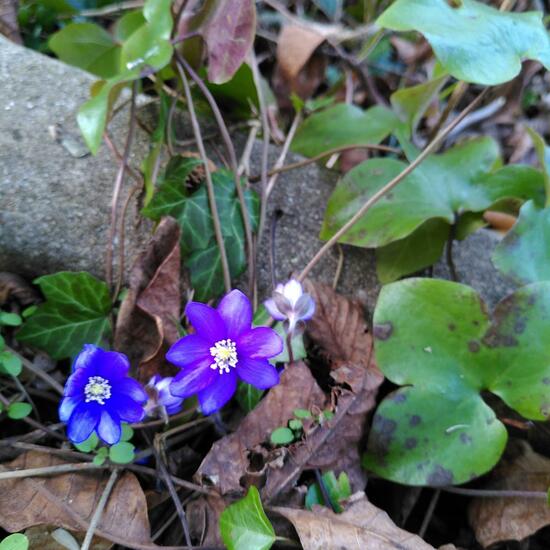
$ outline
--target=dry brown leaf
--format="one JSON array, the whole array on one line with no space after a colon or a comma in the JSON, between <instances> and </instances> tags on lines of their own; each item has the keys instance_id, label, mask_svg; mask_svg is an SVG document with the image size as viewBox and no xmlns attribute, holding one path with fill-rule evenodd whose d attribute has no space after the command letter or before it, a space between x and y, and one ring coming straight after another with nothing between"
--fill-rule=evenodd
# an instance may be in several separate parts
<instances>
[{"instance_id":1,"label":"dry brown leaf","mask_svg":"<svg viewBox=\"0 0 550 550\"><path fill-rule=\"evenodd\" d=\"M186 509L186 512L192 538L199 541L200 546L206 546L223 547L219 526L220 515L228 504L219 496L212 494L213 495L203 496L189 503Z\"/></svg>"},{"instance_id":2,"label":"dry brown leaf","mask_svg":"<svg viewBox=\"0 0 550 550\"><path fill-rule=\"evenodd\" d=\"M44 478L35 477L0 480L0 526L8 532L17 532L36 525L52 525L74 531L86 531L106 484L106 475L104 471L85 473L70 473ZM150 530L145 496L136 477L131 472L126 472L117 481L96 530L96 535L125 546L142 545L151 545ZM64 461L52 455L34 452L26 452L11 462L0 466L0 471L34 468L64 464Z\"/></svg>"},{"instance_id":3,"label":"dry brown leaf","mask_svg":"<svg viewBox=\"0 0 550 550\"><path fill-rule=\"evenodd\" d=\"M282 515L290 521L296 529L304 550L355 550L435 550L418 536L403 530L396 526L386 513L367 501L364 493L357 493L350 498L351 505L343 513L337 514L322 506L314 506L313 511L279 507L273 508L276 512Z\"/></svg>"},{"instance_id":4,"label":"dry brown leaf","mask_svg":"<svg viewBox=\"0 0 550 550\"><path fill-rule=\"evenodd\" d=\"M28 306L40 301L40 295L34 287L32 286L20 276L16 274L8 272L0 272L0 305L2 306L12 299L14 299L23 306Z\"/></svg>"},{"instance_id":5,"label":"dry brown leaf","mask_svg":"<svg viewBox=\"0 0 550 550\"><path fill-rule=\"evenodd\" d=\"M85 537L85 533L71 533L65 529L48 526L38 526L27 529L24 534L29 539L29 550L79 550ZM90 550L109 550L113 547L113 543L104 539L94 536L90 545ZM59 543L60 539L64 544Z\"/></svg>"},{"instance_id":6,"label":"dry brown leaf","mask_svg":"<svg viewBox=\"0 0 550 550\"><path fill-rule=\"evenodd\" d=\"M137 366L139 380L147 382L152 375L161 371L165 363L164 356L169 345L176 341L178 337L177 322L180 316L180 270L181 266L180 255L180 228L173 218L163 218L144 252L137 258L130 275L130 287L128 293L121 306L117 321L115 336L115 348L128 355L133 366Z\"/></svg>"},{"instance_id":7,"label":"dry brown leaf","mask_svg":"<svg viewBox=\"0 0 550 550\"><path fill-rule=\"evenodd\" d=\"M307 280L304 285L307 292L311 294L316 303L316 310L312 319L308 322L307 329L309 335L323 350L330 359L332 364L332 368L337 368L343 364L349 363L366 365L366 361L371 357L372 338L368 330L362 305L357 301L352 300L335 292L329 285Z\"/></svg>"},{"instance_id":8,"label":"dry brown leaf","mask_svg":"<svg viewBox=\"0 0 550 550\"><path fill-rule=\"evenodd\" d=\"M242 493L241 481L253 468L250 463L250 454L256 447L269 440L271 432L278 427L285 426L293 416L293 411L298 408L311 410L314 406L321 410L325 403L325 395L314 380L308 367L303 363L294 363L282 373L279 384L270 390L264 399L244 418L236 432L223 438L215 443L201 464L195 476L200 481L207 480L216 486L223 496L228 493ZM267 476L272 472L268 468Z\"/></svg>"},{"instance_id":9,"label":"dry brown leaf","mask_svg":"<svg viewBox=\"0 0 550 550\"><path fill-rule=\"evenodd\" d=\"M485 548L498 541L511 540L521 540L533 534L541 528L550 525L550 510L545 499L511 498L478 498L472 500L469 509L469 518L477 539ZM492 474L491 479L482 489L537 491L547 492L550 483L550 459L535 453L527 443L522 442L519 453L515 453L514 458L504 458Z\"/></svg>"},{"instance_id":10,"label":"dry brown leaf","mask_svg":"<svg viewBox=\"0 0 550 550\"><path fill-rule=\"evenodd\" d=\"M17 44L23 44L19 29L17 17L18 9L18 0L0 0L0 33Z\"/></svg>"}]
</instances>

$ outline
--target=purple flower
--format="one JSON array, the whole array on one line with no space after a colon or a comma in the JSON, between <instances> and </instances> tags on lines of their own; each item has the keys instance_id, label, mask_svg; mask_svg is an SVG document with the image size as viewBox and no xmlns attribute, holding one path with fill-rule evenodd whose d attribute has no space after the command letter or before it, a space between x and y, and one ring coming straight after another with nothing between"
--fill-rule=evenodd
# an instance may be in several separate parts
<instances>
[{"instance_id":1,"label":"purple flower","mask_svg":"<svg viewBox=\"0 0 550 550\"><path fill-rule=\"evenodd\" d=\"M163 417L175 414L182 409L183 398L172 395L169 388L174 377L162 377L157 374L151 378L145 388L149 398L145 406L145 411L147 416L154 416L158 414Z\"/></svg>"},{"instance_id":2,"label":"purple flower","mask_svg":"<svg viewBox=\"0 0 550 550\"><path fill-rule=\"evenodd\" d=\"M286 284L278 284L270 299L265 301L264 305L269 313L275 320L284 321L284 326L287 333L294 334L299 323L311 319L315 311L315 303L312 297L308 294L303 292L303 288L300 282L294 279L290 279Z\"/></svg>"},{"instance_id":3,"label":"purple flower","mask_svg":"<svg viewBox=\"0 0 550 550\"><path fill-rule=\"evenodd\" d=\"M186 314L196 332L181 339L172 346L166 356L169 361L182 369L175 377L170 387L171 394L186 398L197 393L203 414L208 415L220 409L233 396L239 378L259 389L267 389L279 383L279 373L267 359L277 355L282 351L283 345L281 338L271 328L265 327L251 328L252 318L252 307L247 297L241 291L233 290L222 299L216 309L198 302L190 302L186 308Z\"/></svg>"},{"instance_id":4,"label":"purple flower","mask_svg":"<svg viewBox=\"0 0 550 550\"><path fill-rule=\"evenodd\" d=\"M107 352L93 345L86 344L74 361L72 372L65 385L64 397L59 408L60 421L66 422L68 437L74 443L83 443L95 430L101 440L110 445L119 443L121 435L121 422L133 423L142 420L144 413L143 405L147 400L147 395L140 384L128 376L130 366L127 357L123 354L115 352Z\"/></svg>"}]
</instances>

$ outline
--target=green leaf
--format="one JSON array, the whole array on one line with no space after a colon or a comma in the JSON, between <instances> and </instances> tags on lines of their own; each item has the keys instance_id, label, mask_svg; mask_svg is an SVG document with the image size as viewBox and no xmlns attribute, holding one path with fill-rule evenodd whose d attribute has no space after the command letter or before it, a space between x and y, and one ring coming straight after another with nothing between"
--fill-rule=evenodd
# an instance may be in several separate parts
<instances>
[{"instance_id":1,"label":"green leaf","mask_svg":"<svg viewBox=\"0 0 550 550\"><path fill-rule=\"evenodd\" d=\"M119 464L127 464L133 462L135 455L135 449L134 445L125 441L123 441L111 446L109 449L109 459L113 462Z\"/></svg>"},{"instance_id":2,"label":"green leaf","mask_svg":"<svg viewBox=\"0 0 550 550\"><path fill-rule=\"evenodd\" d=\"M2 325L15 327L21 325L22 321L21 316L15 313L6 312L4 311L0 311L0 326Z\"/></svg>"},{"instance_id":3,"label":"green leaf","mask_svg":"<svg viewBox=\"0 0 550 550\"><path fill-rule=\"evenodd\" d=\"M261 399L265 391L258 389L251 385L242 381L239 381L237 390L236 395L237 400L239 404L244 411L248 413L254 409Z\"/></svg>"},{"instance_id":4,"label":"green leaf","mask_svg":"<svg viewBox=\"0 0 550 550\"><path fill-rule=\"evenodd\" d=\"M539 12L507 13L473 0L460 0L459 6L443 0L397 0L376 20L379 26L398 31L408 31L415 30L423 34L432 47L436 56L445 69L455 78L469 82L487 85L496 85L512 79L520 72L522 59L531 59L539 61L550 70L550 41Z\"/></svg>"},{"instance_id":5,"label":"green leaf","mask_svg":"<svg viewBox=\"0 0 550 550\"><path fill-rule=\"evenodd\" d=\"M285 445L293 442L295 438L294 433L289 428L285 427L279 427L274 430L271 434L270 440L272 444L277 445Z\"/></svg>"},{"instance_id":6,"label":"green leaf","mask_svg":"<svg viewBox=\"0 0 550 550\"><path fill-rule=\"evenodd\" d=\"M393 93L390 98L391 103L394 112L402 122L406 124L409 134L414 132L418 124L428 108L447 80L448 76L444 75L415 86L401 89Z\"/></svg>"},{"instance_id":7,"label":"green leaf","mask_svg":"<svg viewBox=\"0 0 550 550\"><path fill-rule=\"evenodd\" d=\"M0 550L28 550L29 545L29 541L27 537L23 534L19 533L9 535L0 542Z\"/></svg>"},{"instance_id":8,"label":"green leaf","mask_svg":"<svg viewBox=\"0 0 550 550\"><path fill-rule=\"evenodd\" d=\"M306 119L298 129L291 146L293 151L308 156L314 156L330 149L343 146L355 146L380 143L384 139L400 124L396 116L388 109L377 106L369 108L365 111L353 105L345 103L340 103L322 111L314 113Z\"/></svg>"},{"instance_id":9,"label":"green leaf","mask_svg":"<svg viewBox=\"0 0 550 550\"><path fill-rule=\"evenodd\" d=\"M550 148L546 143L543 137L533 129L529 127L526 127L527 132L531 138L537 155L540 166L542 169L544 177L546 189L546 201L545 206L550 206Z\"/></svg>"},{"instance_id":10,"label":"green leaf","mask_svg":"<svg viewBox=\"0 0 550 550\"><path fill-rule=\"evenodd\" d=\"M99 440L96 432L92 432L92 434L83 442L78 444L74 444L75 448L84 453L89 453L97 448L98 443L99 445Z\"/></svg>"},{"instance_id":11,"label":"green leaf","mask_svg":"<svg viewBox=\"0 0 550 550\"><path fill-rule=\"evenodd\" d=\"M119 19L117 21L114 28L114 36L115 40L121 43L125 41L142 26L146 23L142 10L134 10L128 12Z\"/></svg>"},{"instance_id":12,"label":"green leaf","mask_svg":"<svg viewBox=\"0 0 550 550\"><path fill-rule=\"evenodd\" d=\"M123 442L127 442L131 440L134 434L134 430L133 429L130 425L126 423L122 423L121 426L122 430L121 437L121 441Z\"/></svg>"},{"instance_id":13,"label":"green leaf","mask_svg":"<svg viewBox=\"0 0 550 550\"><path fill-rule=\"evenodd\" d=\"M550 240L550 208L538 209L531 200L522 206L518 219L513 227L496 247L493 253L492 259L494 266L506 276L520 284L525 284L540 281L550 281L550 248L548 244Z\"/></svg>"},{"instance_id":14,"label":"green leaf","mask_svg":"<svg viewBox=\"0 0 550 550\"><path fill-rule=\"evenodd\" d=\"M0 370L4 371L7 374L14 376L19 376L22 370L22 363L20 359L14 354L8 351L2 351L0 354Z\"/></svg>"},{"instance_id":15,"label":"green leaf","mask_svg":"<svg viewBox=\"0 0 550 550\"><path fill-rule=\"evenodd\" d=\"M444 230L428 250L402 251L398 244L381 254L384 265L380 271L388 278L417 270L433 263L436 248L441 246L448 229L458 214L462 216L471 212L482 212L503 198L535 199L539 205L544 199L544 182L541 172L529 167L512 165L490 172L499 161L497 144L490 138L478 138L456 146L442 154L429 156L394 189L388 193L340 238L340 242L357 246L377 248L404 239L430 220L440 220L431 225ZM330 238L359 210L365 201L408 166L400 161L388 158L376 158L361 163L344 176L329 199L320 236L325 240ZM410 242L422 248L422 243L412 236ZM420 261L423 255L426 263ZM415 154L411 149L409 156ZM406 240L403 245L411 244Z\"/></svg>"},{"instance_id":16,"label":"green leaf","mask_svg":"<svg viewBox=\"0 0 550 550\"><path fill-rule=\"evenodd\" d=\"M111 302L106 284L85 272L60 272L55 274L41 277L35 281L40 287L46 299L46 303L40 305L37 312L27 320L17 335L18 340L44 350L55 359L75 356L85 343L98 344L110 333L110 323L108 318L111 308Z\"/></svg>"},{"instance_id":17,"label":"green leaf","mask_svg":"<svg viewBox=\"0 0 550 550\"><path fill-rule=\"evenodd\" d=\"M295 409L293 412L294 416L299 419L308 419L312 418L312 415L310 411L305 409Z\"/></svg>"},{"instance_id":18,"label":"green leaf","mask_svg":"<svg viewBox=\"0 0 550 550\"><path fill-rule=\"evenodd\" d=\"M348 476L343 471L337 479L333 471L329 471L321 475L331 501L334 505L337 513L344 512L340 502L351 496L351 488ZM307 509L311 510L314 505L325 505L324 499L319 483L315 483L308 488L305 500L305 505Z\"/></svg>"},{"instance_id":19,"label":"green leaf","mask_svg":"<svg viewBox=\"0 0 550 550\"><path fill-rule=\"evenodd\" d=\"M291 419L288 424L290 429L294 431L298 431L303 429L303 424L301 420L293 419Z\"/></svg>"},{"instance_id":20,"label":"green leaf","mask_svg":"<svg viewBox=\"0 0 550 550\"><path fill-rule=\"evenodd\" d=\"M56 55L64 62L78 67L94 74L102 78L111 78L119 72L121 49L108 32L98 25L91 23L71 23L52 35L49 40L49 46Z\"/></svg>"},{"instance_id":21,"label":"green leaf","mask_svg":"<svg viewBox=\"0 0 550 550\"><path fill-rule=\"evenodd\" d=\"M13 403L8 406L7 413L9 418L16 420L22 419L28 416L32 411L32 406L28 403L20 402L16 402L18 403Z\"/></svg>"},{"instance_id":22,"label":"green leaf","mask_svg":"<svg viewBox=\"0 0 550 550\"><path fill-rule=\"evenodd\" d=\"M441 255L451 227L446 221L436 218L424 223L411 234L406 237L376 249L376 272L381 283L385 284L395 281L403 276L420 270L437 262Z\"/></svg>"},{"instance_id":23,"label":"green leaf","mask_svg":"<svg viewBox=\"0 0 550 550\"><path fill-rule=\"evenodd\" d=\"M104 464L109 454L109 450L105 447L101 447L97 452L96 456L93 459L93 463L98 466L100 466Z\"/></svg>"},{"instance_id":24,"label":"green leaf","mask_svg":"<svg viewBox=\"0 0 550 550\"><path fill-rule=\"evenodd\" d=\"M384 399L376 411L364 461L365 466L383 477L405 484L438 486L463 483L490 470L500 458L507 439L506 429L479 394L485 391L492 392L527 419L544 420L550 415L550 350L544 346L534 346L532 342L542 342L550 329L550 282L537 283L521 288L498 304L491 323L486 307L474 290L467 286L442 280L410 279L388 285L382 289L374 315L375 352L379 368L390 381L403 387Z\"/></svg>"},{"instance_id":25,"label":"green leaf","mask_svg":"<svg viewBox=\"0 0 550 550\"><path fill-rule=\"evenodd\" d=\"M220 530L222 539L228 550L269 550L276 539L275 532L263 509L258 490L255 486L251 486L246 496L242 499L227 507L220 516Z\"/></svg>"}]
</instances>

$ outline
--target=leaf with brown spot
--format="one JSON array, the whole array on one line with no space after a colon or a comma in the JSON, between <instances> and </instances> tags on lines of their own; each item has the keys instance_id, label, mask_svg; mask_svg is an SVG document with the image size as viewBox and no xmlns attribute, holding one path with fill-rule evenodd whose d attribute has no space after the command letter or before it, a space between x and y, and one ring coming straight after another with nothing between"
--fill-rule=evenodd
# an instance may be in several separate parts
<instances>
[{"instance_id":1,"label":"leaf with brown spot","mask_svg":"<svg viewBox=\"0 0 550 550\"><path fill-rule=\"evenodd\" d=\"M521 540L533 534L538 530L550 524L550 509L545 499L515 498L476 498L471 501L469 508L469 519L478 540L485 548L498 541L511 540ZM491 475L490 480L481 488L489 490L513 490L546 492L550 484L550 459L535 453L527 443L518 441L519 449L515 450L514 456L504 458Z\"/></svg>"},{"instance_id":2,"label":"leaf with brown spot","mask_svg":"<svg viewBox=\"0 0 550 550\"><path fill-rule=\"evenodd\" d=\"M387 514L367 501L364 493L357 493L350 498L351 505L342 514L336 514L327 508L315 505L312 512L298 509L278 507L273 510L285 517L293 524L297 531L304 550L338 550L343 548L350 550L435 550L418 536L403 530L396 526Z\"/></svg>"},{"instance_id":3,"label":"leaf with brown spot","mask_svg":"<svg viewBox=\"0 0 550 550\"><path fill-rule=\"evenodd\" d=\"M180 271L181 267L179 237L180 231L178 224L173 218L166 217L162 219L146 250L138 257L130 273L130 288L121 306L117 321L115 336L115 349L128 355L133 366L137 368L138 379L145 382L152 376L162 370L165 363L164 355L169 346L178 339L177 322L180 316Z\"/></svg>"},{"instance_id":4,"label":"leaf with brown spot","mask_svg":"<svg viewBox=\"0 0 550 550\"><path fill-rule=\"evenodd\" d=\"M48 477L13 478L0 481L0 526L8 532L17 532L36 525L52 525L79 532L86 531L106 484L106 473L102 471L83 473L69 473ZM117 480L95 532L97 536L125 546L152 545L145 497L137 479L132 473L126 472ZM9 463L0 466L0 471L35 468L66 463L53 455L27 451Z\"/></svg>"},{"instance_id":5,"label":"leaf with brown spot","mask_svg":"<svg viewBox=\"0 0 550 550\"><path fill-rule=\"evenodd\" d=\"M249 454L257 446L268 441L271 433L275 428L286 425L293 416L293 411L300 408L310 410L315 407L321 410L324 406L326 398L312 376L310 371L304 363L294 363L282 373L279 384L270 390L264 399L241 422L236 432L225 437L215 443L201 464L196 474L199 480L207 479L216 486L222 495L233 492L242 493L241 480L253 469L250 463ZM274 470L267 469L268 477Z\"/></svg>"}]
</instances>

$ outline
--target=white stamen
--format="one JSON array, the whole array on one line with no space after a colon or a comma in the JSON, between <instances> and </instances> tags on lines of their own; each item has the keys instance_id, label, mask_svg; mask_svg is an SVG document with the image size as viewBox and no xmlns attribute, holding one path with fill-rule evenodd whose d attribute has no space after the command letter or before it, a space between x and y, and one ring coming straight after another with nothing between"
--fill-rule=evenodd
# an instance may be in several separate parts
<instances>
[{"instance_id":1,"label":"white stamen","mask_svg":"<svg viewBox=\"0 0 550 550\"><path fill-rule=\"evenodd\" d=\"M216 342L214 346L210 348L210 353L214 358L214 362L209 367L215 370L218 369L220 374L229 373L230 371L230 367L235 368L238 361L236 345L231 339L225 339Z\"/></svg>"},{"instance_id":2,"label":"white stamen","mask_svg":"<svg viewBox=\"0 0 550 550\"><path fill-rule=\"evenodd\" d=\"M105 405L105 400L108 400L111 396L111 386L107 380L100 376L91 376L88 381L84 389L85 397L85 402L95 401L101 405Z\"/></svg>"}]
</instances>

